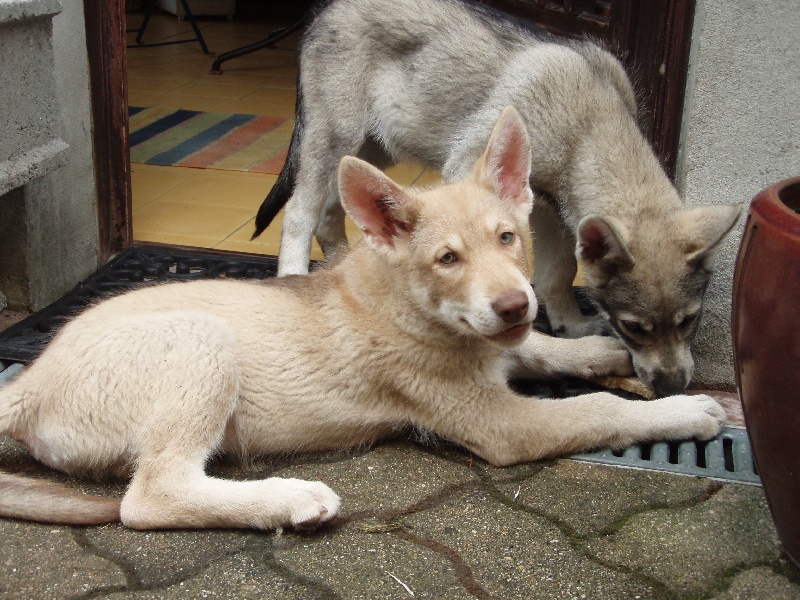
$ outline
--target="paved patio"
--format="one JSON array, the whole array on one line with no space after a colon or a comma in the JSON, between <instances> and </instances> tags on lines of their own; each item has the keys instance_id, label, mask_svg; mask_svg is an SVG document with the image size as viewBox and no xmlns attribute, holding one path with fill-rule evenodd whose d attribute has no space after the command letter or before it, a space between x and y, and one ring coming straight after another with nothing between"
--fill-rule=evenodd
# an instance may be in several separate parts
<instances>
[{"instance_id":1,"label":"paved patio","mask_svg":"<svg viewBox=\"0 0 800 600\"><path fill-rule=\"evenodd\" d=\"M493 468L452 446L393 441L367 451L257 462L248 469L225 463L212 465L213 474L244 478L280 475L324 480L343 497L343 517L331 527L312 534L221 531L134 532L117 525L75 528L0 520L0 598L237 598L303 599L310 598L370 599L697 598L800 598L800 571L782 554L761 487L713 481L709 479L560 460L500 469ZM0 443L0 468L61 480L60 476L40 467L17 443ZM86 491L120 495L125 487L122 483L78 485Z\"/></svg>"}]
</instances>

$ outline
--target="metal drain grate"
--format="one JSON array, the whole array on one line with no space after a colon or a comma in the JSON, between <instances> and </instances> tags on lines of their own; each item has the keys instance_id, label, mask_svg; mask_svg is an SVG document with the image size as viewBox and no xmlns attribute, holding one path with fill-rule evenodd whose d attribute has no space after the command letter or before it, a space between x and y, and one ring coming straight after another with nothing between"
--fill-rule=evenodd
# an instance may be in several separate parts
<instances>
[{"instance_id":1,"label":"metal drain grate","mask_svg":"<svg viewBox=\"0 0 800 600\"><path fill-rule=\"evenodd\" d=\"M757 485L761 484L756 468L746 430L726 427L716 438L707 442L686 441L682 442L662 442L632 446L622 451L602 450L597 452L575 455L570 458L582 461L625 467L707 477L720 480Z\"/></svg>"}]
</instances>

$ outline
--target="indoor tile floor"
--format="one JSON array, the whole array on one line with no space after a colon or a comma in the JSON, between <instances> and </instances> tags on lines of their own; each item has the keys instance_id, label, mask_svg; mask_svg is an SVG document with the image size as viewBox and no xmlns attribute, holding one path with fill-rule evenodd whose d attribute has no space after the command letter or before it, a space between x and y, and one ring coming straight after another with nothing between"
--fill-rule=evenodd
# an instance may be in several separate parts
<instances>
[{"instance_id":1,"label":"indoor tile floor","mask_svg":"<svg viewBox=\"0 0 800 600\"><path fill-rule=\"evenodd\" d=\"M133 200L133 231L135 240L263 254L278 255L281 216L256 240L251 241L255 213L276 179L274 175L222 170L158 166L133 163L131 167ZM129 104L133 106L167 106L181 109L294 117L297 70L297 45L300 35L296 32L275 47L223 63L221 75L208 74L214 57L204 55L198 43L128 49ZM250 23L217 16L197 19L208 47L218 54L261 40L278 25L265 22ZM157 13L148 26L142 41L153 42L193 37L190 25L168 13ZM401 164L388 171L392 177L405 185L417 180L434 181L437 176L411 164ZM143 15L131 12L128 16L128 28L138 27ZM350 240L357 238L357 229L348 222ZM311 258L322 258L321 252L315 242ZM129 44L134 42L135 33L129 33Z\"/></svg>"}]
</instances>

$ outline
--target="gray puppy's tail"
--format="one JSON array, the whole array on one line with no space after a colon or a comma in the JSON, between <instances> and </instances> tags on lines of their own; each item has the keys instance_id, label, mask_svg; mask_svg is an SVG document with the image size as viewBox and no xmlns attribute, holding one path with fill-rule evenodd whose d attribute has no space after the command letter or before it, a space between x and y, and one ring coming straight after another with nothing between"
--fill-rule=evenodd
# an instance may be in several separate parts
<instances>
[{"instance_id":1,"label":"gray puppy's tail","mask_svg":"<svg viewBox=\"0 0 800 600\"><path fill-rule=\"evenodd\" d=\"M294 190L297 176L297 167L300 141L304 128L304 123L302 111L302 93L300 81L298 78L297 91L295 125L293 131L286 161L276 182L258 210L255 220L255 230L250 240L256 238L267 228L289 199Z\"/></svg>"},{"instance_id":2,"label":"gray puppy's tail","mask_svg":"<svg viewBox=\"0 0 800 600\"><path fill-rule=\"evenodd\" d=\"M97 525L119 521L121 499L87 495L70 489L61 484L18 476L0 472L0 516L38 522L69 525Z\"/></svg>"}]
</instances>

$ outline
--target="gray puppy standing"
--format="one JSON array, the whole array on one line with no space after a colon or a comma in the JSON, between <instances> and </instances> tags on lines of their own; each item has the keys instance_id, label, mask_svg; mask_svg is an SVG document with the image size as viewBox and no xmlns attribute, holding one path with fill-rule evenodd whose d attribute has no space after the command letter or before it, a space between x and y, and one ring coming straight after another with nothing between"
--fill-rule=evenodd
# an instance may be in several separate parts
<instances>
[{"instance_id":1,"label":"gray puppy standing","mask_svg":"<svg viewBox=\"0 0 800 600\"><path fill-rule=\"evenodd\" d=\"M288 159L276 184L260 208L256 221L256 238L286 204L280 252L279 275L306 273L314 234L328 257L346 242L343 212L335 186L336 166L343 155L354 154L382 168L408 156L439 169L447 181L463 177L480 154L503 107L513 105L522 116L532 141L531 186L538 198L530 218L535 246L534 284L556 333L571 338L614 330L630 350L637 376L660 396L679 392L688 385L694 368L690 345L699 321L705 289L718 246L737 221L742 206L708 206L686 209L637 125L635 94L621 64L609 53L590 42L561 40L473 3L460 0L336 0L322 4L309 27L301 48L297 117ZM571 289L578 263L582 266L590 296L601 314L593 319L582 316Z\"/></svg>"}]
</instances>

